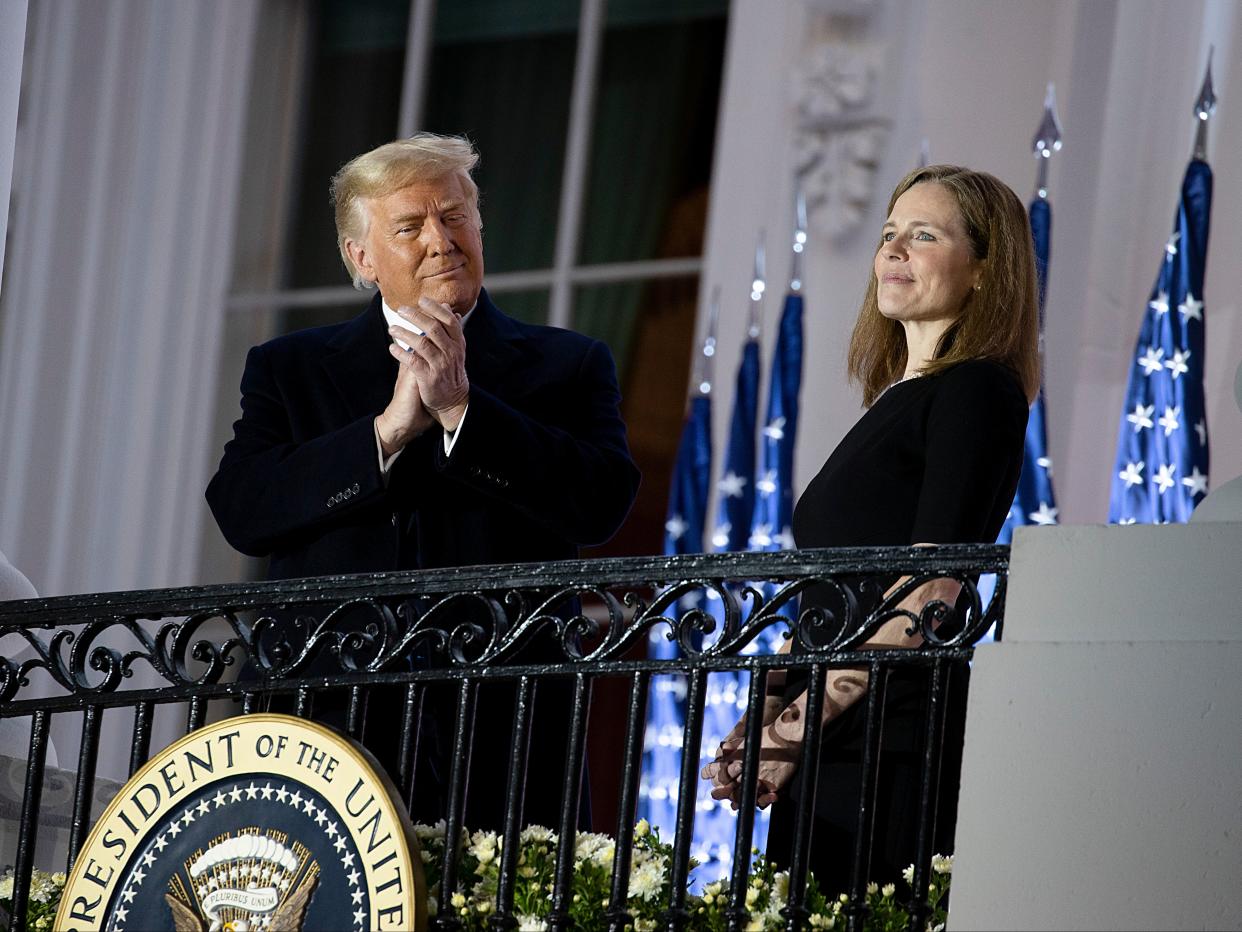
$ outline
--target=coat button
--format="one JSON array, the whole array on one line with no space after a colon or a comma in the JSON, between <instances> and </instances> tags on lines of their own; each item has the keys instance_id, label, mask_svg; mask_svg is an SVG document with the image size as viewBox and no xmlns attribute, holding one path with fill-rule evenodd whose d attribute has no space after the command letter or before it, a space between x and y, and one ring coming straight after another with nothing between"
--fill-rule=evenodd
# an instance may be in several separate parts
<instances>
[{"instance_id":1,"label":"coat button","mask_svg":"<svg viewBox=\"0 0 1242 932\"><path fill-rule=\"evenodd\" d=\"M332 508L335 503L333 499L329 497L326 504L328 508Z\"/></svg>"}]
</instances>

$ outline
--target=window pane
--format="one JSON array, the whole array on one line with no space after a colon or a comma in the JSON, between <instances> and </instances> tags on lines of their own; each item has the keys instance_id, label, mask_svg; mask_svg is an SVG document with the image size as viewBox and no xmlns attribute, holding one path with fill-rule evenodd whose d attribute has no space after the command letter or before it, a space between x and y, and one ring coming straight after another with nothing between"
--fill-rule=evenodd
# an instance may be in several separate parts
<instances>
[{"instance_id":1,"label":"window pane","mask_svg":"<svg viewBox=\"0 0 1242 932\"><path fill-rule=\"evenodd\" d=\"M429 72L424 128L434 132L466 135L475 142L482 156L475 177L481 192L486 266L490 272L545 268L552 265L577 36L578 0L553 0L547 3L548 15L538 15L546 5L526 0L458 0L438 4L436 31Z\"/></svg>"},{"instance_id":2,"label":"window pane","mask_svg":"<svg viewBox=\"0 0 1242 932\"><path fill-rule=\"evenodd\" d=\"M684 0L656 5L648 0L623 0L609 4L608 24L602 50L579 261L586 264L701 255L723 60L726 26L724 1Z\"/></svg>"},{"instance_id":3,"label":"window pane","mask_svg":"<svg viewBox=\"0 0 1242 932\"><path fill-rule=\"evenodd\" d=\"M308 66L304 126L297 155L300 165L290 238L288 284L296 288L348 283L348 278L337 252L335 226L328 193L330 177L349 159L395 137L403 76L409 0L320 0Z\"/></svg>"},{"instance_id":4,"label":"window pane","mask_svg":"<svg viewBox=\"0 0 1242 932\"><path fill-rule=\"evenodd\" d=\"M361 314L368 306L374 292L359 292L357 302L350 304L345 304L323 307L287 307L279 315L278 333L283 334L303 329L345 322Z\"/></svg>"},{"instance_id":5,"label":"window pane","mask_svg":"<svg viewBox=\"0 0 1242 932\"><path fill-rule=\"evenodd\" d=\"M488 291L489 295L500 310L509 316L527 323L542 324L547 323L550 291L546 288L518 291Z\"/></svg>"},{"instance_id":6,"label":"window pane","mask_svg":"<svg viewBox=\"0 0 1242 932\"><path fill-rule=\"evenodd\" d=\"M615 356L623 399L622 408L632 454L644 477L633 510L619 534L604 546L584 551L584 557L660 553L669 485L684 411L696 311L698 283L697 277L585 286L575 289L573 328L607 342Z\"/></svg>"}]
</instances>

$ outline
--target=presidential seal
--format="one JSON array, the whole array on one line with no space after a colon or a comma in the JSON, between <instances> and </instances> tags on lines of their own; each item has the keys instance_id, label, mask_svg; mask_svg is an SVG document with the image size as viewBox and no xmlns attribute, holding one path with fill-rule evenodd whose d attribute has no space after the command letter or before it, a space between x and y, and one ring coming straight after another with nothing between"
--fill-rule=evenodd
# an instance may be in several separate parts
<instances>
[{"instance_id":1,"label":"presidential seal","mask_svg":"<svg viewBox=\"0 0 1242 932\"><path fill-rule=\"evenodd\" d=\"M333 729L287 715L255 714L228 719L190 734L157 754L120 791L94 827L68 878L56 921L56 929L165 930L212 932L421 929L426 926L423 877L414 834L396 791L362 747Z\"/></svg>"}]
</instances>

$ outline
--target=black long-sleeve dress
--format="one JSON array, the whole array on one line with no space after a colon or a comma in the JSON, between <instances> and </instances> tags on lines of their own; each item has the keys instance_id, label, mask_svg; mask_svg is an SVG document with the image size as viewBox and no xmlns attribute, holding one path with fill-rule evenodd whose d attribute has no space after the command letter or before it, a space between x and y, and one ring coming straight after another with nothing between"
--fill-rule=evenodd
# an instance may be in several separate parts
<instances>
[{"instance_id":1,"label":"black long-sleeve dress","mask_svg":"<svg viewBox=\"0 0 1242 932\"><path fill-rule=\"evenodd\" d=\"M935 375L911 379L891 386L846 435L801 497L794 512L794 534L800 548L921 544L995 541L1013 500L1022 462L1028 405L1017 376L1007 366L974 359ZM887 687L872 856L868 877L878 882L892 881L914 860L928 672L909 668L891 673ZM860 700L825 727L820 766L814 777L816 789L810 865L821 889L830 895L847 890L856 836L865 702ZM965 711L966 667L950 674L934 849L945 854L952 850ZM787 865L792 851L796 802L807 785L807 774L798 772L774 808L767 851L776 862ZM791 670L784 693L788 701L804 690L807 680ZM803 598L803 610L825 597L812 590Z\"/></svg>"}]
</instances>

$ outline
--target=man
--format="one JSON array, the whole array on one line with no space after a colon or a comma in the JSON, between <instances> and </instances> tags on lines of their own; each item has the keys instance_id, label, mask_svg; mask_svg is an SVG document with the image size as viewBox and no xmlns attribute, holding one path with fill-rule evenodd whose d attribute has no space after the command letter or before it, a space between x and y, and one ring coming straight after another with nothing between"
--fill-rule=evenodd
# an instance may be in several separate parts
<instances>
[{"instance_id":1,"label":"man","mask_svg":"<svg viewBox=\"0 0 1242 932\"><path fill-rule=\"evenodd\" d=\"M469 175L479 156L465 139L421 134L365 152L342 168L331 183L341 256L357 287L379 287L367 310L349 322L283 336L250 350L242 380L242 413L206 497L227 540L243 553L271 557L271 578L572 558L580 544L604 541L618 529L633 501L640 478L628 452L614 365L606 346L573 332L519 323L499 311L482 288L484 268L477 188ZM504 783L509 715L486 715L486 695L480 700L468 818L473 828L497 822ZM534 727L526 811L529 819L553 825L560 779L555 748L565 749L562 727ZM372 709L368 734L386 731L393 742L397 712L379 723Z\"/></svg>"}]
</instances>

